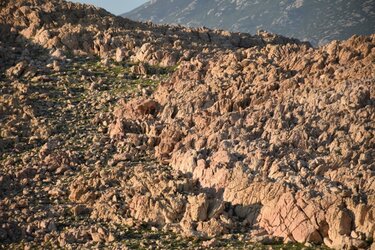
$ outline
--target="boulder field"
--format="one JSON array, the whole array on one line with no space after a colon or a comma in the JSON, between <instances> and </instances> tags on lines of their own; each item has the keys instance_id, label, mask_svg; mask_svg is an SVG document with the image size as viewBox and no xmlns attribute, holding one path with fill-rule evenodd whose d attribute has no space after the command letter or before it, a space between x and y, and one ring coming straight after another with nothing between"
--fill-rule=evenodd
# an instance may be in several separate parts
<instances>
[{"instance_id":1,"label":"boulder field","mask_svg":"<svg viewBox=\"0 0 375 250\"><path fill-rule=\"evenodd\" d=\"M0 2L0 166L0 244L12 244L22 241L72 247L90 248L92 243L119 244L123 236L121 227L138 228L142 224L152 227L154 231L173 232L184 237L208 239L239 233L254 243L296 242L311 245L324 245L337 249L374 249L375 227L375 35L353 37L345 41L334 41L322 47L314 48L308 43L265 32L253 35L200 28L196 29L136 22L112 15L101 8L62 1L18 0ZM202 247L214 247L216 241L205 241Z\"/></svg>"},{"instance_id":2,"label":"boulder field","mask_svg":"<svg viewBox=\"0 0 375 250\"><path fill-rule=\"evenodd\" d=\"M128 151L144 149L161 163L169 165L175 171L186 174L197 181L202 194L186 198L186 208L179 224L185 234L203 233L209 235L219 234L231 229L234 225L250 229L264 230L270 235L280 237L288 241L323 243L330 247L340 249L350 245L358 248L367 247L364 239L374 237L374 146L374 82L375 36L367 37L355 37L343 42L336 41L317 49L295 44L270 45L217 53L207 57L199 55L186 62L181 63L169 80L162 83L150 98L119 103L114 113L115 121L110 125L109 132L115 142L133 146ZM152 213L145 213L151 216L152 221L163 224L168 222L168 213L154 220ZM137 211L151 208L142 203ZM156 198L152 194L148 202Z\"/></svg>"}]
</instances>

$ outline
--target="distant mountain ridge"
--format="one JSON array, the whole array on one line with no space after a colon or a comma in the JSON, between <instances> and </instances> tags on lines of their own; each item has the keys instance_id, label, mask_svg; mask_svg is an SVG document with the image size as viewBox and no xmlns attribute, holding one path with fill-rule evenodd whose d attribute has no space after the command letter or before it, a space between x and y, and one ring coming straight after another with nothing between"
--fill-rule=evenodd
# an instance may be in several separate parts
<instances>
[{"instance_id":1,"label":"distant mountain ridge","mask_svg":"<svg viewBox=\"0 0 375 250\"><path fill-rule=\"evenodd\" d=\"M190 26L205 26L211 28L217 28L235 31L247 32L253 34L260 29L312 42L315 45L320 45L332 40L341 40L346 39L355 34L362 35L367 35L375 32L375 0L308 0L280 0L276 1L272 0L212 0L208 1L194 0L152 0L128 13L121 15L134 20L145 21L151 21L157 23L165 23L180 24Z\"/></svg>"}]
</instances>

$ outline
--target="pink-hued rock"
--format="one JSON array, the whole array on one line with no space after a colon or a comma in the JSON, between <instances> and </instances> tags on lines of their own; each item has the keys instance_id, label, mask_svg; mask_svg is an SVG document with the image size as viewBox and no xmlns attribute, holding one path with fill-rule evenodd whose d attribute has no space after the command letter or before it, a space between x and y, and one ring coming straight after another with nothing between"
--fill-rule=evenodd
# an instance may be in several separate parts
<instances>
[{"instance_id":1,"label":"pink-hued rock","mask_svg":"<svg viewBox=\"0 0 375 250\"><path fill-rule=\"evenodd\" d=\"M162 227L184 235L204 238L240 232L253 237L254 242L271 243L278 241L323 244L336 249L369 248L368 241L375 236L375 168L374 164L375 36L355 36L345 41L335 41L316 49L306 43L264 32L254 36L248 34L140 23L114 16L102 9L58 0L5 0L0 3L0 126L0 241L8 243L34 241L35 245L52 243L64 248L92 248L96 244L110 243L123 236L122 226L139 228L145 222L157 230ZM113 233L111 228L117 228L118 235Z\"/></svg>"},{"instance_id":2,"label":"pink-hued rock","mask_svg":"<svg viewBox=\"0 0 375 250\"><path fill-rule=\"evenodd\" d=\"M174 170L189 174L199 182L200 187L211 190L216 196L234 206L243 206L235 210L251 224L265 229L269 235L283 238L287 241L323 243L335 248L366 245L361 240L351 236L351 232L360 232L369 239L374 232L374 222L370 217L374 208L372 202L374 189L371 158L373 138L363 124L372 127L370 122L374 117L373 98L374 92L374 69L370 61L374 58L373 49L370 53L367 46L374 41L374 36L356 37L344 42L333 42L324 47L312 49L304 45L268 45L262 48L240 49L234 52L219 52L214 55L205 57L201 55L181 64L168 83L160 85L152 97L160 106L157 115L143 120L158 125L158 130L153 135L159 137L154 155L164 163L169 163ZM225 232L218 221L211 221L202 216L198 227L186 216L181 224L190 233L205 228L209 234ZM362 54L361 58L350 54L348 50L355 50ZM151 50L151 45L144 45L142 51ZM211 222L217 230L210 230Z\"/></svg>"}]
</instances>

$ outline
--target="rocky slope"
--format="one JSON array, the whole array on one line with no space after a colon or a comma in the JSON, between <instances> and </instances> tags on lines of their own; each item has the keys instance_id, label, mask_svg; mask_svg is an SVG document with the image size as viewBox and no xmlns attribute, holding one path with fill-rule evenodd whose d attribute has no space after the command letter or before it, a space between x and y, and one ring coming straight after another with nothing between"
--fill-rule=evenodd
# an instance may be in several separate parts
<instances>
[{"instance_id":1,"label":"rocky slope","mask_svg":"<svg viewBox=\"0 0 375 250\"><path fill-rule=\"evenodd\" d=\"M275 1L268 0L264 1L242 1L220 0L213 1L167 0L155 0L149 2L134 10L122 16L133 19L145 21L150 20L156 23L169 23L193 26L204 26L212 28L218 28L235 31L248 32L254 34L260 29L308 41L315 45L321 45L333 40L337 39L341 40L346 39L355 34L362 34L364 35L374 33L375 21L375 1L371 0L361 1L352 0L348 1L336 0L333 1L329 0L311 0L307 1L301 0Z\"/></svg>"},{"instance_id":2,"label":"rocky slope","mask_svg":"<svg viewBox=\"0 0 375 250\"><path fill-rule=\"evenodd\" d=\"M296 242L311 246L366 249L371 246L375 231L374 210L375 193L374 144L374 84L375 36L357 36L343 42L334 42L317 49L299 41L267 33L260 33L256 36L205 29L195 29L139 23L111 15L104 10L58 0L11 0L0 2L0 127L0 248L93 248L132 249L153 246L160 249L183 248L263 248L263 244Z\"/></svg>"}]
</instances>

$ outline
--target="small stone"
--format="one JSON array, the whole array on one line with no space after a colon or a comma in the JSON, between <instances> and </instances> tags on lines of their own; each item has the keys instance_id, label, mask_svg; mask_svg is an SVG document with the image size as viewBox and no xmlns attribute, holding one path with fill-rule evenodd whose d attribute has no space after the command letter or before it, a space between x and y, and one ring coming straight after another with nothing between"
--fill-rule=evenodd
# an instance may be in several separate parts
<instances>
[{"instance_id":1,"label":"small stone","mask_svg":"<svg viewBox=\"0 0 375 250\"><path fill-rule=\"evenodd\" d=\"M218 240L215 238L212 239L207 241L205 241L202 243L202 247L206 248L210 248L215 247L218 245Z\"/></svg>"},{"instance_id":2,"label":"small stone","mask_svg":"<svg viewBox=\"0 0 375 250\"><path fill-rule=\"evenodd\" d=\"M102 242L102 237L100 233L95 232L91 232L91 237L94 242Z\"/></svg>"},{"instance_id":3,"label":"small stone","mask_svg":"<svg viewBox=\"0 0 375 250\"><path fill-rule=\"evenodd\" d=\"M74 216L79 216L83 215L88 214L90 210L84 205L82 204L78 204L80 205L77 205L72 208L72 213L73 211Z\"/></svg>"},{"instance_id":4,"label":"small stone","mask_svg":"<svg viewBox=\"0 0 375 250\"><path fill-rule=\"evenodd\" d=\"M124 60L125 54L125 49L121 48L117 48L116 50L115 61L118 62L122 62Z\"/></svg>"},{"instance_id":5,"label":"small stone","mask_svg":"<svg viewBox=\"0 0 375 250\"><path fill-rule=\"evenodd\" d=\"M313 247L313 245L309 242L307 242L303 245L306 247Z\"/></svg>"},{"instance_id":6,"label":"small stone","mask_svg":"<svg viewBox=\"0 0 375 250\"><path fill-rule=\"evenodd\" d=\"M112 242L116 240L115 236L111 233L108 235L107 242Z\"/></svg>"},{"instance_id":7,"label":"small stone","mask_svg":"<svg viewBox=\"0 0 375 250\"><path fill-rule=\"evenodd\" d=\"M352 238L357 239L359 236L357 232L356 231L352 231L350 235L351 235Z\"/></svg>"}]
</instances>

